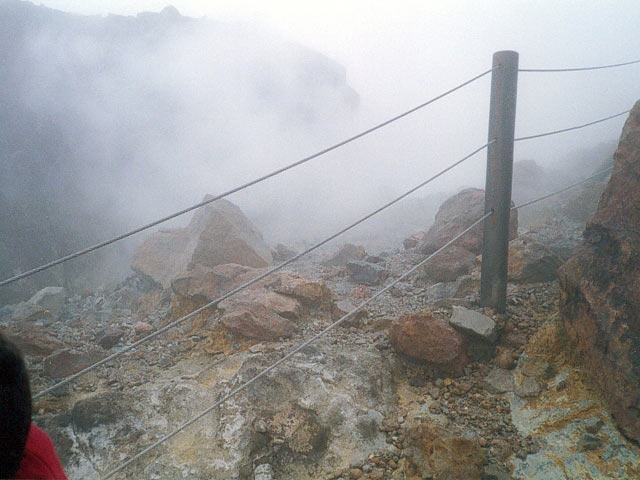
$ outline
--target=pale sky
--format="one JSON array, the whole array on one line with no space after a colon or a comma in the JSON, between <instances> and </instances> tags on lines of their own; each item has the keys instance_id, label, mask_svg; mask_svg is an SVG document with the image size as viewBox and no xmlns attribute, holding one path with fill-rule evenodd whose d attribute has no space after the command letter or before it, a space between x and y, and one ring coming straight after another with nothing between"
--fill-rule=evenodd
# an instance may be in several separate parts
<instances>
[{"instance_id":1,"label":"pale sky","mask_svg":"<svg viewBox=\"0 0 640 480\"><path fill-rule=\"evenodd\" d=\"M637 34L637 20L640 16L640 3L636 0L516 0L421 0L382 1L378 0L324 0L320 1L256 0L212 1L194 0L177 0L172 3L183 15L246 22L275 30L285 37L309 46L337 60L346 67L349 82L361 94L364 104L390 114L439 92L490 66L492 53L500 49L519 51L521 67L559 67L621 62L640 58L640 38ZM623 69L583 74L520 76L519 106L533 110L530 117L519 111L528 124L518 122L522 134L554 125L548 115L558 115L557 126L562 127L570 120L584 122L629 108L639 94L640 65ZM44 0L41 4L57 9L87 14L113 13L131 15L141 11L158 11L170 3L164 0Z\"/></svg>"},{"instance_id":2,"label":"pale sky","mask_svg":"<svg viewBox=\"0 0 640 480\"><path fill-rule=\"evenodd\" d=\"M252 0L218 1L178 0L171 3L184 15L244 23L277 32L283 37L310 47L345 65L348 83L360 94L363 125L371 125L414 106L489 68L493 52L500 50L518 50L521 68L560 68L624 62L640 58L640 37L637 32L640 4L638 0L487 0L396 0L324 0L320 1ZM554 74L519 74L516 136L523 136L585 123L629 109L640 96L640 68L640 64L622 68L589 72ZM410 118L367 142L383 157L394 159L428 152L438 166L451 162L486 142L490 81L488 77ZM515 159L532 158L544 165L556 165L563 156L575 150L618 138L625 118L621 118L583 130L516 145ZM84 14L115 14L133 15L141 11L158 11L169 4L166 0L46 0L39 2L52 8ZM483 186L484 162L479 160L448 175L453 184ZM412 185L415 181L413 167L396 171L399 185Z\"/></svg>"}]
</instances>

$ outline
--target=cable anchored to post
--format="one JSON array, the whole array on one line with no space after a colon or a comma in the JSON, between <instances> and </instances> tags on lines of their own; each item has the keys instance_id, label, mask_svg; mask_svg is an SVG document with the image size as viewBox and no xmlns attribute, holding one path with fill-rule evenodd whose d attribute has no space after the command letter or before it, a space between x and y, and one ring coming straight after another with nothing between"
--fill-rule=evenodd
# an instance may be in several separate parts
<instances>
[{"instance_id":1,"label":"cable anchored to post","mask_svg":"<svg viewBox=\"0 0 640 480\"><path fill-rule=\"evenodd\" d=\"M587 182L610 172L614 167L612 166L591 176L572 184L565 187L561 189L530 201L518 205L511 208L513 210L517 210L530 205L534 204L551 197L555 196Z\"/></svg>"},{"instance_id":2,"label":"cable anchored to post","mask_svg":"<svg viewBox=\"0 0 640 480\"><path fill-rule=\"evenodd\" d=\"M448 242L443 246L420 262L384 288L315 335L306 341L300 344L283 357L248 380L217 401L212 405L138 453L102 477L105 480L126 468L134 462L159 446L166 442L185 429L202 418L228 400L232 398L294 356L306 347L318 340L363 308L371 303L385 293L454 243L463 236L492 215L492 211L485 214Z\"/></svg>"},{"instance_id":3,"label":"cable anchored to post","mask_svg":"<svg viewBox=\"0 0 640 480\"><path fill-rule=\"evenodd\" d=\"M403 199L467 160L494 142L490 141L447 167L423 182L370 213L330 236L291 258L275 266L253 279L228 292L216 299L148 335L116 352L81 370L59 382L41 391L33 397L35 400L69 383L91 371L115 359L171 329L181 324L199 314L212 308L233 295L253 285L290 264L357 226Z\"/></svg>"},{"instance_id":4,"label":"cable anchored to post","mask_svg":"<svg viewBox=\"0 0 640 480\"><path fill-rule=\"evenodd\" d=\"M496 139L488 148L487 157L485 196L485 213L493 212L493 215L484 222L480 300L482 305L491 307L498 312L504 312L506 304L509 226L510 216L515 122L518 72L518 53L510 50L494 53L491 95L489 129L489 139Z\"/></svg>"},{"instance_id":5,"label":"cable anchored to post","mask_svg":"<svg viewBox=\"0 0 640 480\"><path fill-rule=\"evenodd\" d=\"M351 137L279 169L204 201L130 231L108 240L76 252L7 279L0 281L0 287L20 280L60 264L79 257L97 250L185 214L269 179L326 154L378 130L407 116L443 98L489 74L494 69L489 69L425 102Z\"/></svg>"},{"instance_id":6,"label":"cable anchored to post","mask_svg":"<svg viewBox=\"0 0 640 480\"><path fill-rule=\"evenodd\" d=\"M596 120L588 123L572 127L556 130L538 134L516 138L514 140L515 142L527 140L549 136L580 129L607 121L629 113L631 111L630 109L619 113Z\"/></svg>"},{"instance_id":7,"label":"cable anchored to post","mask_svg":"<svg viewBox=\"0 0 640 480\"><path fill-rule=\"evenodd\" d=\"M536 73L547 73L570 72L574 72L594 70L605 69L626 66L634 64L640 63L640 59L627 62L598 66L597 66L570 68L546 69L519 69L519 72Z\"/></svg>"}]
</instances>

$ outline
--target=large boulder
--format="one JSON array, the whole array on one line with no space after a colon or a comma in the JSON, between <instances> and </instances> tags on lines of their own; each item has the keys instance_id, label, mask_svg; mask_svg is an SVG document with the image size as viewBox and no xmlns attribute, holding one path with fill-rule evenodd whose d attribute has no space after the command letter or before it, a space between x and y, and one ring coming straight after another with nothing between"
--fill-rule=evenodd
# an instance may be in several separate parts
<instances>
[{"instance_id":1,"label":"large boulder","mask_svg":"<svg viewBox=\"0 0 640 480\"><path fill-rule=\"evenodd\" d=\"M527 236L521 236L509 242L508 275L510 281L516 283L530 283L554 281L557 277L557 271L561 264L560 258L551 250L535 240Z\"/></svg>"},{"instance_id":2,"label":"large boulder","mask_svg":"<svg viewBox=\"0 0 640 480\"><path fill-rule=\"evenodd\" d=\"M55 379L59 379L67 377L101 360L105 355L101 352L97 350L86 352L73 352L66 349L57 352L45 358L43 364L43 376Z\"/></svg>"},{"instance_id":3,"label":"large boulder","mask_svg":"<svg viewBox=\"0 0 640 480\"><path fill-rule=\"evenodd\" d=\"M334 305L333 293L330 288L323 282L310 280L297 274L281 271L266 278L263 283L265 287L277 293L297 299L306 309L319 310L325 312L332 312Z\"/></svg>"},{"instance_id":4,"label":"large boulder","mask_svg":"<svg viewBox=\"0 0 640 480\"><path fill-rule=\"evenodd\" d=\"M597 210L585 229L583 243L572 258L559 270L561 288L560 309L565 326L609 404L612 414L625 435L640 442L640 214L640 102L637 102L631 112L622 132L611 178L601 197Z\"/></svg>"},{"instance_id":5,"label":"large boulder","mask_svg":"<svg viewBox=\"0 0 640 480\"><path fill-rule=\"evenodd\" d=\"M278 313L273 309L265 305L258 303L251 303L245 304L237 303L225 312L221 318L221 322L233 332L248 338L263 340L272 340L282 337L289 337L296 331L296 327L295 323Z\"/></svg>"},{"instance_id":6,"label":"large boulder","mask_svg":"<svg viewBox=\"0 0 640 480\"><path fill-rule=\"evenodd\" d=\"M445 428L434 424L425 423L411 428L407 434L407 449L411 458L421 470L432 474L433 478L441 480L452 479L479 480L483 478L483 464L486 456L476 437L470 436L466 437L453 434Z\"/></svg>"},{"instance_id":7,"label":"large boulder","mask_svg":"<svg viewBox=\"0 0 640 480\"><path fill-rule=\"evenodd\" d=\"M458 277L469 274L476 262L476 255L470 251L456 245L453 245L443 251L424 265L422 274L420 278L430 283L447 282L451 282L456 281Z\"/></svg>"},{"instance_id":8,"label":"large boulder","mask_svg":"<svg viewBox=\"0 0 640 480\"><path fill-rule=\"evenodd\" d=\"M235 263L257 268L267 266L273 263L270 247L265 244L261 234L257 231L239 208L228 200L219 200L202 208L196 212L188 228L191 233L198 236L199 240L193 252L191 263L210 267L228 263ZM205 200L211 197L206 195Z\"/></svg>"},{"instance_id":9,"label":"large boulder","mask_svg":"<svg viewBox=\"0 0 640 480\"><path fill-rule=\"evenodd\" d=\"M56 338L52 336L48 329L37 325L16 323L7 328L5 332L10 340L26 355L37 358L42 358L50 355L59 350L65 349L66 345Z\"/></svg>"},{"instance_id":10,"label":"large boulder","mask_svg":"<svg viewBox=\"0 0 640 480\"><path fill-rule=\"evenodd\" d=\"M62 287L49 286L39 291L28 300L28 304L40 306L51 313L54 317L58 317L61 314L65 304L66 298L66 290Z\"/></svg>"},{"instance_id":11,"label":"large boulder","mask_svg":"<svg viewBox=\"0 0 640 480\"><path fill-rule=\"evenodd\" d=\"M426 361L453 373L460 374L467 361L466 349L463 337L444 320L428 314L410 314L402 317L392 325L389 336L392 345L395 350L413 359Z\"/></svg>"},{"instance_id":12,"label":"large boulder","mask_svg":"<svg viewBox=\"0 0 640 480\"><path fill-rule=\"evenodd\" d=\"M344 266L351 261L358 261L363 260L366 256L365 248L362 246L351 244L345 244L331 257L323 262L324 265L329 266Z\"/></svg>"},{"instance_id":13,"label":"large boulder","mask_svg":"<svg viewBox=\"0 0 640 480\"><path fill-rule=\"evenodd\" d=\"M493 343L497 337L497 325L492 319L478 312L458 306L453 306L450 320L450 324L455 328L464 333Z\"/></svg>"},{"instance_id":14,"label":"large boulder","mask_svg":"<svg viewBox=\"0 0 640 480\"><path fill-rule=\"evenodd\" d=\"M219 304L219 308L224 311L221 322L232 331L245 337L262 340L271 340L281 337L291 336L296 330L296 325L294 321L301 317L302 309L301 303L297 300L263 288L259 287L244 290L230 297Z\"/></svg>"},{"instance_id":15,"label":"large boulder","mask_svg":"<svg viewBox=\"0 0 640 480\"><path fill-rule=\"evenodd\" d=\"M259 275L263 271L236 264L225 264L211 268L198 265L192 269L181 274L172 280L171 287L174 293L182 297L188 298L199 299L208 302L213 301L229 291L251 280Z\"/></svg>"},{"instance_id":16,"label":"large boulder","mask_svg":"<svg viewBox=\"0 0 640 480\"><path fill-rule=\"evenodd\" d=\"M256 278L266 270L262 269L256 269L234 264L226 264L211 268L199 266L181 275L171 282L171 286L173 291L177 296L198 301L202 303L208 303L220 297L230 291ZM245 299L254 294L245 292L268 290L299 301L303 307L311 310L332 311L333 305L333 295L330 289L322 282L310 280L292 272L279 271L254 284L245 291L230 297L229 301L243 295ZM255 300L260 300L260 296L254 296Z\"/></svg>"},{"instance_id":17,"label":"large boulder","mask_svg":"<svg viewBox=\"0 0 640 480\"><path fill-rule=\"evenodd\" d=\"M295 320L301 317L302 313L302 305L297 299L280 294L264 288L245 289L221 302L218 307L224 310L231 310L238 306L254 305L261 305L275 312L282 317Z\"/></svg>"},{"instance_id":18,"label":"large boulder","mask_svg":"<svg viewBox=\"0 0 640 480\"><path fill-rule=\"evenodd\" d=\"M54 318L51 312L39 305L27 302L23 302L13 305L8 305L0 309L0 319L4 320L9 319L12 323L19 324L39 322L46 324L53 323Z\"/></svg>"},{"instance_id":19,"label":"large boulder","mask_svg":"<svg viewBox=\"0 0 640 480\"><path fill-rule=\"evenodd\" d=\"M355 282L364 285L372 286L379 285L386 277L387 273L384 267L377 264L365 261L351 261L346 264L347 271L351 279Z\"/></svg>"},{"instance_id":20,"label":"large boulder","mask_svg":"<svg viewBox=\"0 0 640 480\"><path fill-rule=\"evenodd\" d=\"M147 458L128 467L121 478L155 478L159 480L189 477L217 480L268 478L305 480L330 479L354 465L365 464L371 455L393 456L399 451L388 440L382 424L387 418L397 418L393 361L373 343L361 344L348 342L337 351L333 340L324 338L309 346L278 367L276 371L257 380L229 401L225 402L175 437L168 447L155 449L153 461ZM158 374L140 375L142 380L120 392L81 392L72 410L47 425L58 449L65 434L68 447L63 448L64 466L70 478L101 478L96 468L103 472L118 465L135 451L208 408L222 396L269 366L288 350L261 353L237 352L221 360L207 359L199 355L184 357ZM266 471L273 471L273 477L261 476Z\"/></svg>"},{"instance_id":21,"label":"large boulder","mask_svg":"<svg viewBox=\"0 0 640 480\"><path fill-rule=\"evenodd\" d=\"M271 251L261 236L238 207L229 201L222 199L200 208L194 215L189 225L183 229L162 230L151 235L139 246L135 253L132 267L134 271L150 277L166 289L174 278L198 265L209 267L232 263L256 268L265 267L273 263ZM206 195L205 200L212 197Z\"/></svg>"},{"instance_id":22,"label":"large boulder","mask_svg":"<svg viewBox=\"0 0 640 480\"><path fill-rule=\"evenodd\" d=\"M305 314L311 311L319 311L329 314L334 311L333 293L324 283L311 281L293 272L277 272L226 298L217 305L222 312L221 322L234 333L253 339L268 340L290 336L297 330L297 323L302 322L307 318ZM175 294L173 306L177 316L183 315L183 306L190 310L215 300L232 290L256 278L265 271L235 264L228 264L212 267L198 266L174 279L171 284L172 289Z\"/></svg>"},{"instance_id":23,"label":"large boulder","mask_svg":"<svg viewBox=\"0 0 640 480\"><path fill-rule=\"evenodd\" d=\"M467 228L484 214L484 190L475 188L468 188L449 198L441 205L435 217L434 223L428 231L424 239L418 247L419 251L424 254L432 253L444 245ZM479 255L482 251L483 233L483 226L479 225L459 240L456 245ZM509 239L514 239L517 235L518 224L517 219L517 210L512 210L510 218L509 231Z\"/></svg>"}]
</instances>

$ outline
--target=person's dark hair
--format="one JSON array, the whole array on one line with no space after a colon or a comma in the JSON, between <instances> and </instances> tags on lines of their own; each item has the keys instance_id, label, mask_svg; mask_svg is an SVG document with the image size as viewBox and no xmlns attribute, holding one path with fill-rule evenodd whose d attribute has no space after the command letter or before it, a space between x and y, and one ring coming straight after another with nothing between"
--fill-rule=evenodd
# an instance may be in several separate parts
<instances>
[{"instance_id":1,"label":"person's dark hair","mask_svg":"<svg viewBox=\"0 0 640 480\"><path fill-rule=\"evenodd\" d=\"M19 469L30 428L32 412L32 403L29 379L27 369L21 353L18 348L0 332L0 478L14 478Z\"/></svg>"}]
</instances>

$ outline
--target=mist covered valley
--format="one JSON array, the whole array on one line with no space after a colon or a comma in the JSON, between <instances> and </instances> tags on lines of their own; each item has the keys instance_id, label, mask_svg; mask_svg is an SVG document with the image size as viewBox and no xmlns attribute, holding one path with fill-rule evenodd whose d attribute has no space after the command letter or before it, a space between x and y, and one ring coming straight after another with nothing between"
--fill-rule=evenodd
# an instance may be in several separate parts
<instances>
[{"instance_id":1,"label":"mist covered valley","mask_svg":"<svg viewBox=\"0 0 640 480\"><path fill-rule=\"evenodd\" d=\"M345 68L319 54L286 41L271 33L247 31L240 26L182 17L174 7L134 17L90 17L68 14L25 2L4 1L0 4L2 77L2 175L2 277L34 266L198 202L206 193L219 193L266 173L336 134L353 120L359 97L347 84ZM275 185L235 200L251 209L254 217L266 216L278 223L269 232L291 231L299 213L284 203L306 205L310 197L332 197L350 171L348 166L335 179L335 187L327 171L309 172L316 178L302 187L294 174L285 185ZM129 251L126 245L104 254L94 272L102 281L123 275L122 261ZM70 267L74 274L52 273L44 282L80 274L95 263L81 260ZM298 234L313 232L313 224L294 228Z\"/></svg>"},{"instance_id":2,"label":"mist covered valley","mask_svg":"<svg viewBox=\"0 0 640 480\"><path fill-rule=\"evenodd\" d=\"M346 68L325 56L269 32L238 24L183 17L174 7L135 16L86 16L70 14L20 1L5 0L1 3L0 56L2 63L0 213L3 227L0 233L0 276L6 278L199 202L207 194L218 194L350 136L378 120L360 103L358 94L348 84ZM243 209L269 243L302 244L320 240L423 180L398 184L390 173L422 156L428 173L430 152L409 153L391 146L393 154L361 142L302 167L230 198ZM402 239L429 226L441 201L464 186L484 186L481 176L462 185L441 184L419 192L345 237L379 251L401 247ZM127 276L133 250L145 233L22 282L23 292L11 291L22 299L49 284L98 286ZM522 194L554 187L546 181L577 178L571 164L559 162L564 174L528 177ZM613 152L613 145L595 148L592 165L599 166ZM519 195L517 166L514 199ZM189 218L176 219L174 225L185 225Z\"/></svg>"},{"instance_id":3,"label":"mist covered valley","mask_svg":"<svg viewBox=\"0 0 640 480\"><path fill-rule=\"evenodd\" d=\"M296 255L410 189L487 141L489 74L449 98L303 165L117 243L0 288L0 330L24 352L34 400L33 422L49 434L69 478L171 478L259 480L581 479L636 478L640 473L640 395L638 391L637 264L640 161L640 103L613 124L533 142L516 143L512 199L516 206L605 171L551 199L510 211L506 307L487 306L481 299L483 226L465 230L483 214L486 150L414 194L300 259ZM446 56L438 58L430 44L412 75L394 71L378 80L386 92L379 96L362 77L362 64L341 60L255 23L183 15L174 7L131 15L80 15L15 0L0 0L0 281L220 194L355 135L469 78L456 65L488 68L488 58L464 56L449 53L465 34L462 26L448 37L435 27L428 35L443 34ZM611 81L611 98L591 93L606 80L536 79L522 74L515 137L582 123L638 96ZM361 60L379 68L396 65L391 59L416 32L403 23L397 42ZM433 23L450 6L433 2ZM461 13L452 6L450 23Z\"/></svg>"}]
</instances>

